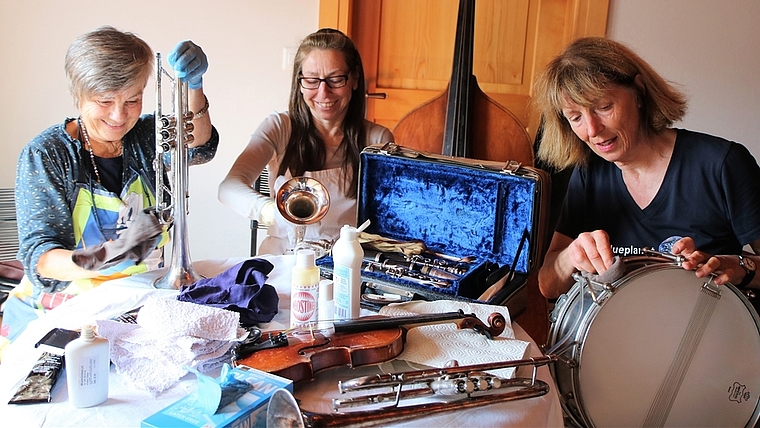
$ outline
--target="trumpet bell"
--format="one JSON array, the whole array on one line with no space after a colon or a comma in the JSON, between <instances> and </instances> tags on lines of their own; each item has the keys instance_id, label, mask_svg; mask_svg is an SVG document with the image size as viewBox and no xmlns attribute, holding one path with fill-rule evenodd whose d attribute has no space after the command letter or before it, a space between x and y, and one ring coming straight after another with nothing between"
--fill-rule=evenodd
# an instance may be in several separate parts
<instances>
[{"instance_id":1,"label":"trumpet bell","mask_svg":"<svg viewBox=\"0 0 760 428\"><path fill-rule=\"evenodd\" d=\"M324 186L318 180L308 177L296 177L290 179L281 186L276 195L276 206L285 219L297 225L306 225L315 223L319 221L326 215L330 205L329 194Z\"/></svg>"}]
</instances>

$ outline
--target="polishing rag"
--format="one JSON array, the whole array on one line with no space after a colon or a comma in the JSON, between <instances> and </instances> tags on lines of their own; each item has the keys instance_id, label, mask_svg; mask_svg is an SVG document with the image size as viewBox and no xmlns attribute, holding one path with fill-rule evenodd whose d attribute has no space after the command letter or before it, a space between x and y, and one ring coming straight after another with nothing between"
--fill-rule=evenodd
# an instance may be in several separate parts
<instances>
[{"instance_id":1,"label":"polishing rag","mask_svg":"<svg viewBox=\"0 0 760 428\"><path fill-rule=\"evenodd\" d=\"M270 322L278 312L279 297L275 288L265 282L274 267L268 260L253 258L240 263L228 269L215 277L209 278L203 278L191 285L182 287L177 297L178 300L234 311L240 313L240 321L243 326L250 326L259 323Z\"/></svg>"},{"instance_id":2,"label":"polishing rag","mask_svg":"<svg viewBox=\"0 0 760 428\"><path fill-rule=\"evenodd\" d=\"M136 263L141 263L154 248L157 243L157 239L163 230L154 208L148 208L138 213L116 240L104 242L96 245L74 250L71 257L73 262L84 269L97 271L114 266L126 260L132 260Z\"/></svg>"},{"instance_id":3,"label":"polishing rag","mask_svg":"<svg viewBox=\"0 0 760 428\"><path fill-rule=\"evenodd\" d=\"M150 298L140 310L135 324L125 323L108 320L97 321L99 335L107 338L111 345L111 358L118 371L122 374L136 387L147 391L154 395L170 387L186 374L188 367L204 372L219 368L229 360L229 352L233 345L247 336L247 332L239 326L239 313L170 299Z\"/></svg>"},{"instance_id":4,"label":"polishing rag","mask_svg":"<svg viewBox=\"0 0 760 428\"><path fill-rule=\"evenodd\" d=\"M407 331L405 348L398 358L413 363L442 368L454 359L460 366L522 359L530 343L515 339L508 310L505 306L498 306L447 300L431 301L417 301L388 305L382 308L378 313L389 316L408 316L449 312L461 310L466 314L474 314L485 322L492 313L497 312L505 317L506 327L503 333L492 340L481 334L472 330L461 330L453 323L418 326ZM496 375L507 378L514 377L515 368L507 368L493 371Z\"/></svg>"},{"instance_id":5,"label":"polishing rag","mask_svg":"<svg viewBox=\"0 0 760 428\"><path fill-rule=\"evenodd\" d=\"M615 256L612 265L604 272L600 274L592 274L584 271L580 274L585 278L591 281L602 284L607 283L611 283L621 278L626 272L626 268L624 260L620 256Z\"/></svg>"}]
</instances>

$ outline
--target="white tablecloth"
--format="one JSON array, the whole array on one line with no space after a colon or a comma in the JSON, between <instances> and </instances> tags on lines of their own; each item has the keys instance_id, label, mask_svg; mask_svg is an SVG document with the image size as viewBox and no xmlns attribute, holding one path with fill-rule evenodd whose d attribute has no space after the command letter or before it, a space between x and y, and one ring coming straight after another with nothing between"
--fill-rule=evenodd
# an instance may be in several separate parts
<instances>
[{"instance_id":1,"label":"white tablecloth","mask_svg":"<svg viewBox=\"0 0 760 428\"><path fill-rule=\"evenodd\" d=\"M68 301L31 324L16 340L0 365L0 412L3 426L24 427L56 427L61 426L84 427L138 427L142 420L195 390L196 380L195 375L187 375L172 387L153 398L149 393L129 387L121 376L112 369L109 381L109 398L105 403L91 408L77 409L69 405L64 374L53 390L52 403L24 405L11 405L7 403L39 357L40 351L33 345L53 327L76 329L89 322L114 317L139 306L150 296L173 297L178 293L174 290L157 290L152 287L153 280L163 274L162 270L109 282ZM502 427L507 426L562 426L562 413L555 385L547 368L539 367L538 378L550 384L550 393L541 397L497 404L474 409L446 413L407 422L402 426ZM305 410L322 412L330 412L330 398L337 398L337 381L380 371L376 366L357 369L337 368L320 373L315 380L297 385L295 391ZM267 330L287 328L289 323L290 274L294 261L293 256L264 256L276 266L267 282L277 288L280 300L280 311L272 322L262 327ZM194 265L198 273L208 277L215 276L244 259L198 261ZM535 356L541 355L540 350L520 326L513 323L516 338L531 342L528 353Z\"/></svg>"}]
</instances>

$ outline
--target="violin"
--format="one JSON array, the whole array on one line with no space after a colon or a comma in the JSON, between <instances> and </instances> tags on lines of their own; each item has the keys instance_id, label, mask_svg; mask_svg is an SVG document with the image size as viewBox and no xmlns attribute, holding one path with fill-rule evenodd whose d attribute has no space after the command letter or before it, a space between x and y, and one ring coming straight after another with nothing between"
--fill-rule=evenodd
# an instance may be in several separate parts
<instances>
[{"instance_id":1,"label":"violin","mask_svg":"<svg viewBox=\"0 0 760 428\"><path fill-rule=\"evenodd\" d=\"M491 313L487 325L473 314L466 314L461 310L457 312L401 317L390 317L376 316L334 323L334 333L326 334L322 331L300 332L269 332L253 344L253 352L243 353L238 349L233 362L234 366L243 365L287 378L297 382L313 379L315 374L328 368L342 366L355 367L380 363L391 360L402 353L408 329L418 326L446 323L455 323L461 329L472 329L490 338L500 335L506 327L506 319L499 313Z\"/></svg>"}]
</instances>

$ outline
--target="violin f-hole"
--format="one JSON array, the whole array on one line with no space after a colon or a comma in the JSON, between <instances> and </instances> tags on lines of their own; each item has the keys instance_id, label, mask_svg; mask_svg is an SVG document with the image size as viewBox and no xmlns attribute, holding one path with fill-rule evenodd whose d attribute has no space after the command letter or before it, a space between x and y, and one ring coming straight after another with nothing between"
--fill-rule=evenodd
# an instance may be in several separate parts
<instances>
[{"instance_id":1,"label":"violin f-hole","mask_svg":"<svg viewBox=\"0 0 760 428\"><path fill-rule=\"evenodd\" d=\"M315 337L313 342L310 344L305 346L298 351L298 354L303 356L307 355L307 350L309 350L324 347L331 343L331 339L328 337L321 336L319 337ZM318 339L322 339L325 341L322 343L316 343Z\"/></svg>"}]
</instances>

